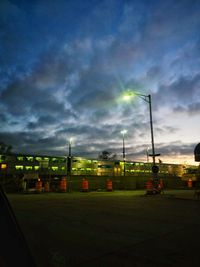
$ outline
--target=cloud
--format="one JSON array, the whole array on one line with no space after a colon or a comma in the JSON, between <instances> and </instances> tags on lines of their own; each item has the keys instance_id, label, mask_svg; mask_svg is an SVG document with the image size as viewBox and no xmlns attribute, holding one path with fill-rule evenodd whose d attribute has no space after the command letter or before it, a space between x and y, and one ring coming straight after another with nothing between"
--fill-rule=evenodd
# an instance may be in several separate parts
<instances>
[{"instance_id":1,"label":"cloud","mask_svg":"<svg viewBox=\"0 0 200 267\"><path fill-rule=\"evenodd\" d=\"M162 125L162 127L156 126L155 128L155 132L161 134L159 135L167 134L165 135L170 134L174 134L179 132L180 130L180 128L167 125Z\"/></svg>"},{"instance_id":2,"label":"cloud","mask_svg":"<svg viewBox=\"0 0 200 267\"><path fill-rule=\"evenodd\" d=\"M152 81L159 80L160 80L164 74L163 69L162 67L158 65L155 65L153 66L148 69L147 70L145 79L146 78L149 82L149 80L154 80Z\"/></svg>"},{"instance_id":3,"label":"cloud","mask_svg":"<svg viewBox=\"0 0 200 267\"><path fill-rule=\"evenodd\" d=\"M167 144L159 144L159 148L161 153L161 155L167 156L174 155L189 155L193 154L194 150L194 149L196 145L195 143L184 144L184 143L178 140Z\"/></svg>"},{"instance_id":4,"label":"cloud","mask_svg":"<svg viewBox=\"0 0 200 267\"><path fill-rule=\"evenodd\" d=\"M178 79L167 85L165 84L160 85L157 92L153 95L154 100L155 98L155 104L157 107L161 104L164 105L168 105L176 108L177 105L188 106L192 105L196 105L196 101L199 101L200 96L199 92L200 80L200 74L197 74L191 77L184 77L182 76L178 78Z\"/></svg>"},{"instance_id":5,"label":"cloud","mask_svg":"<svg viewBox=\"0 0 200 267\"><path fill-rule=\"evenodd\" d=\"M0 137L20 150L27 151L66 153L67 145L67 139L72 136L76 137L76 153L94 155L96 150L101 151L107 147L115 152L121 149L121 140L120 131L124 128L128 129L127 140L127 147L129 155L136 153L142 154L150 141L148 104L135 99L128 104L118 101L122 91L128 88L147 94L152 94L153 113L156 124L155 129L159 136L165 138L181 131L181 127L174 125L164 125L163 121L165 108L176 115L181 112L193 115L199 113L199 87L200 83L199 64L199 40L197 36L200 26L200 20L198 14L199 2L183 1L179 2L169 1L165 2L157 1L83 1L59 1L59 3L53 1L31 2L8 1L4 0L1 4L1 16L0 20L2 28L0 54L1 67L0 72L0 109L2 114L0 119L4 126L4 130ZM133 143L137 150L133 152Z\"/></svg>"},{"instance_id":6,"label":"cloud","mask_svg":"<svg viewBox=\"0 0 200 267\"><path fill-rule=\"evenodd\" d=\"M163 162L166 162L177 163L179 158L182 159L182 163L189 158L190 158L191 163L194 159L194 149L197 144L193 142L191 143L186 144L180 141L181 140L176 140L176 141L164 143L157 143L155 149L156 147L156 152L161 154L158 158L162 159ZM146 161L147 157L147 148L150 154L151 152L151 146L148 147L144 145L140 145L136 144L131 148L127 148L127 158L143 161ZM156 157L156 161L158 160Z\"/></svg>"},{"instance_id":7,"label":"cloud","mask_svg":"<svg viewBox=\"0 0 200 267\"><path fill-rule=\"evenodd\" d=\"M181 113L187 113L189 115L195 115L200 114L200 102L196 102L196 103L189 104L188 106L184 107L179 105L174 108L174 112Z\"/></svg>"}]
</instances>

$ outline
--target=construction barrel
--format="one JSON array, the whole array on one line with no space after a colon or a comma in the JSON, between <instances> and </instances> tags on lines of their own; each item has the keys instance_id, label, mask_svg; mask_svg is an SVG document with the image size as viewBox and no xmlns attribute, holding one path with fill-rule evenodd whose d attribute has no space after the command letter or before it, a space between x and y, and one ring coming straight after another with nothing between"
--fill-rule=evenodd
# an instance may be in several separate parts
<instances>
[{"instance_id":1,"label":"construction barrel","mask_svg":"<svg viewBox=\"0 0 200 267\"><path fill-rule=\"evenodd\" d=\"M112 180L108 179L107 178L106 185L106 190L108 191L112 191L113 189L113 184Z\"/></svg>"},{"instance_id":2,"label":"construction barrel","mask_svg":"<svg viewBox=\"0 0 200 267\"><path fill-rule=\"evenodd\" d=\"M188 183L188 187L190 190L193 186L193 181L190 177L187 182Z\"/></svg>"},{"instance_id":3,"label":"construction barrel","mask_svg":"<svg viewBox=\"0 0 200 267\"><path fill-rule=\"evenodd\" d=\"M60 192L66 192L67 188L67 181L66 177L62 177L60 181L60 182L59 186Z\"/></svg>"},{"instance_id":4,"label":"construction barrel","mask_svg":"<svg viewBox=\"0 0 200 267\"><path fill-rule=\"evenodd\" d=\"M36 186L36 193L41 193L42 191L42 181L39 179L41 178L39 178L36 183L35 188Z\"/></svg>"},{"instance_id":5,"label":"construction barrel","mask_svg":"<svg viewBox=\"0 0 200 267\"><path fill-rule=\"evenodd\" d=\"M83 178L82 183L82 192L88 192L89 190L89 183L87 179Z\"/></svg>"},{"instance_id":6,"label":"construction barrel","mask_svg":"<svg viewBox=\"0 0 200 267\"><path fill-rule=\"evenodd\" d=\"M153 194L154 192L153 182L150 178L146 183L146 194Z\"/></svg>"}]
</instances>

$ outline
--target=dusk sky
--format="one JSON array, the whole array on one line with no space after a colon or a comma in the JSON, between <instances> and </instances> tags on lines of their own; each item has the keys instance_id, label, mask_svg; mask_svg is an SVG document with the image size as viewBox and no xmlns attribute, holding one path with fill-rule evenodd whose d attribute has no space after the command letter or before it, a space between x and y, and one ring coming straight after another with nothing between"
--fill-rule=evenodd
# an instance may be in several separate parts
<instances>
[{"instance_id":1,"label":"dusk sky","mask_svg":"<svg viewBox=\"0 0 200 267\"><path fill-rule=\"evenodd\" d=\"M152 102L155 149L156 153L161 153L160 159L164 162L194 163L194 148L200 141L200 0L167 0L163 1L139 0L135 1L117 0L76 0L34 0L0 0L0 141L13 146L13 152L50 155L68 155L68 140L73 137L72 150L73 155L96 158L101 151L106 150L117 154L119 159L122 159L122 136L120 132L124 129L128 131L125 137L127 159L146 161L146 149L151 153L151 142L148 103L136 96L129 102L122 101L123 91L135 91L146 95L151 94Z\"/></svg>"}]
</instances>

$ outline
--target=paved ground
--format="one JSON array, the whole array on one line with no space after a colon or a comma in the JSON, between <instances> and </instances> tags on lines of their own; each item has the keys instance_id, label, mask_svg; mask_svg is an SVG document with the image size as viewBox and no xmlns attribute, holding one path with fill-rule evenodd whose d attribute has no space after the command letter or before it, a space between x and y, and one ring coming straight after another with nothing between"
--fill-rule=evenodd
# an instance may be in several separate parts
<instances>
[{"instance_id":1,"label":"paved ground","mask_svg":"<svg viewBox=\"0 0 200 267\"><path fill-rule=\"evenodd\" d=\"M194 190L180 190L178 191L166 191L165 194L158 196L144 196L144 191L93 192L87 193L53 193L37 195L8 195L10 202L14 209L16 215L39 267L42 266L54 267L75 266L89 267L120 266L153 266L151 267L162 266L200 266L199 242L200 238L200 200L194 199Z\"/></svg>"}]
</instances>

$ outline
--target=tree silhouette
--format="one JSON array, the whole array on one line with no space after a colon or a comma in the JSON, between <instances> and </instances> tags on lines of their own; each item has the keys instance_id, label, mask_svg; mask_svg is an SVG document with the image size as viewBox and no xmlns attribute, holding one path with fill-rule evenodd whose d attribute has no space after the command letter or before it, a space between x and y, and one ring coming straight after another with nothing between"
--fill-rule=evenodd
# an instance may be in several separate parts
<instances>
[{"instance_id":1,"label":"tree silhouette","mask_svg":"<svg viewBox=\"0 0 200 267\"><path fill-rule=\"evenodd\" d=\"M0 153L5 154L10 154L12 149L12 146L11 145L7 145L3 142L0 142Z\"/></svg>"},{"instance_id":2,"label":"tree silhouette","mask_svg":"<svg viewBox=\"0 0 200 267\"><path fill-rule=\"evenodd\" d=\"M103 151L99 154L98 158L104 160L111 160L116 159L117 155L112 153L113 152L110 152L105 150Z\"/></svg>"}]
</instances>

